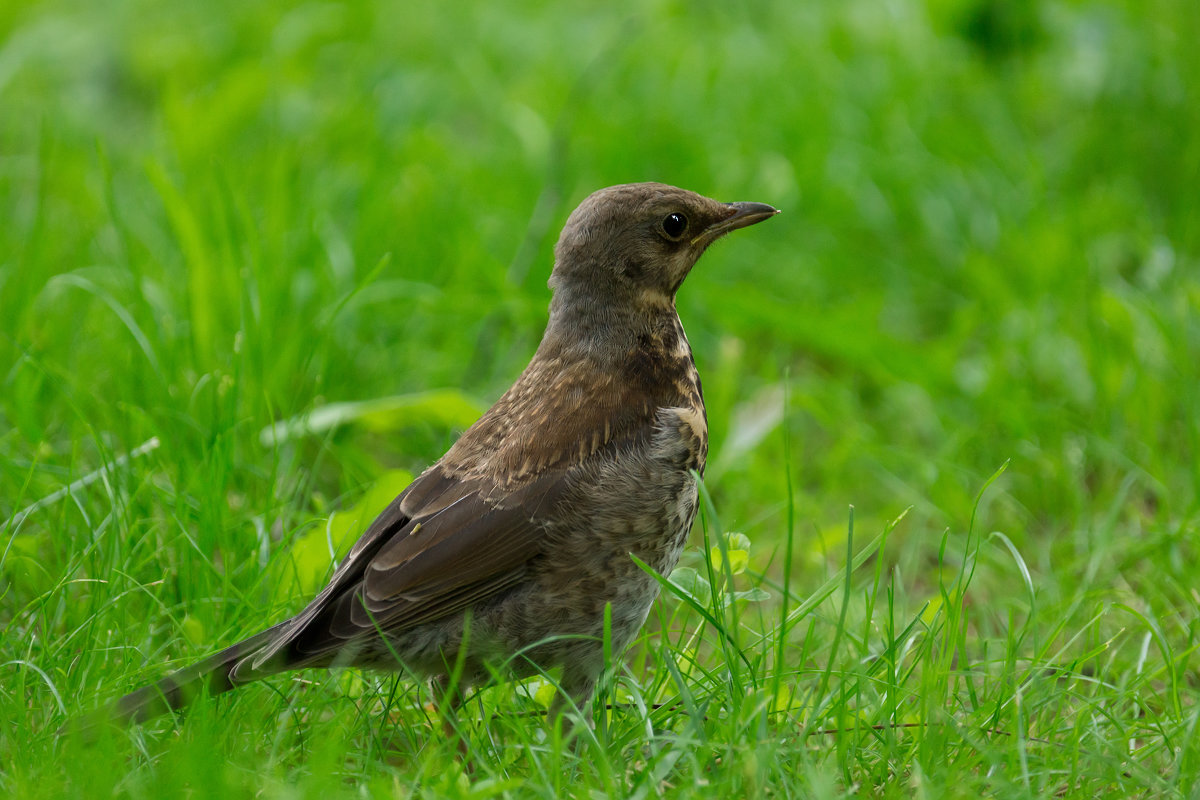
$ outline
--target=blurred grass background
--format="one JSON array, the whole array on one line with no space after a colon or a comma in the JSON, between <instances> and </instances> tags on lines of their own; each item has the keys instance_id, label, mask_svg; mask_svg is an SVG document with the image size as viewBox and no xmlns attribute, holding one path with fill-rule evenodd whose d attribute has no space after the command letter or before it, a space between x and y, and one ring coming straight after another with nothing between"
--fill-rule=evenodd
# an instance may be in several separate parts
<instances>
[{"instance_id":1,"label":"blurred grass background","mask_svg":"<svg viewBox=\"0 0 1200 800\"><path fill-rule=\"evenodd\" d=\"M1156 658L1171 677L1179 724L1195 726L1196 564L1200 509L1200 3L1021 0L562 4L252 3L46 0L0 6L0 519L9 519L0 550L3 704L25 722L0 736L13 749L57 728L52 685L72 712L158 673L189 636L194 656L297 606L265 588L266 563L340 507L351 506L383 474L396 483L431 462L522 368L542 333L552 246L567 212L591 190L617 182L661 179L720 199L770 202L785 214L712 249L678 299L705 383L713 445L707 484L724 523L753 541L752 567L778 579L792 497L798 548L793 583L815 585L843 566L848 503L872 534L912 506L881 555L909 612L937 596L945 544L964 534L984 481L1010 463L979 509L981 531L1002 530L1031 571L1039 613L1054 617L1043 638L1109 643L1134 675ZM972 589L981 638L1033 609L1009 550L986 547ZM260 430L316 407L448 389L320 434L264 447ZM62 501L13 515L155 437L158 446Z\"/></svg>"}]
</instances>

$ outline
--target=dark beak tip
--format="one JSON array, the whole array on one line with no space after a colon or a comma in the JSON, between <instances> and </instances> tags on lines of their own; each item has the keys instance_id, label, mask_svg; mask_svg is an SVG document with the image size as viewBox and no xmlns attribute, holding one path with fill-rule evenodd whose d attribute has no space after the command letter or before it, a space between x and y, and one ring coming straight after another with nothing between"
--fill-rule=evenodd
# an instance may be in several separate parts
<instances>
[{"instance_id":1,"label":"dark beak tip","mask_svg":"<svg viewBox=\"0 0 1200 800\"><path fill-rule=\"evenodd\" d=\"M735 216L761 216L764 218L778 214L780 210L774 207L764 203L750 202L737 202L729 204L735 209Z\"/></svg>"},{"instance_id":2,"label":"dark beak tip","mask_svg":"<svg viewBox=\"0 0 1200 800\"><path fill-rule=\"evenodd\" d=\"M727 204L734 212L725 220L725 224L733 228L746 227L770 218L780 213L779 209L764 203L750 202L737 202Z\"/></svg>"},{"instance_id":3,"label":"dark beak tip","mask_svg":"<svg viewBox=\"0 0 1200 800\"><path fill-rule=\"evenodd\" d=\"M730 213L722 219L708 226L692 241L697 242L703 241L711 242L734 230L754 225L779 213L779 209L763 203L749 202L736 202L724 204Z\"/></svg>"}]
</instances>

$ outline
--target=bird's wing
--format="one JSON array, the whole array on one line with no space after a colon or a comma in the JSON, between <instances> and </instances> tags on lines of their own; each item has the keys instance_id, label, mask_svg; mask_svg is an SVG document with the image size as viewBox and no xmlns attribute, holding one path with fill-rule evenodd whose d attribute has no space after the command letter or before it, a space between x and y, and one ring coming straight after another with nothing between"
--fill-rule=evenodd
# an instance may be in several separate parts
<instances>
[{"instance_id":1,"label":"bird's wing","mask_svg":"<svg viewBox=\"0 0 1200 800\"><path fill-rule=\"evenodd\" d=\"M437 464L417 479L380 514L336 571L327 587L246 664L237 666L234 677L240 682L265 673L321 661L344 647L347 642L380 630L397 631L456 613L517 583L524 574L526 564L540 552L545 529L541 521L565 490L566 470L548 470L515 490L500 491L488 480L455 476Z\"/></svg>"}]
</instances>

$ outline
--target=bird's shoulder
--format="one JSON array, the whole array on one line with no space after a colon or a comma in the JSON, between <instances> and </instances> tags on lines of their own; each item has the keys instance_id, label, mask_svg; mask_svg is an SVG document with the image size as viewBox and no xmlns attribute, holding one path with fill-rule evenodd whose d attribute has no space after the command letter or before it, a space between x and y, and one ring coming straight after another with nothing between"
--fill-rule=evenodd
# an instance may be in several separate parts
<instances>
[{"instance_id":1,"label":"bird's shoulder","mask_svg":"<svg viewBox=\"0 0 1200 800\"><path fill-rule=\"evenodd\" d=\"M465 433L437 465L442 471L467 479L494 483L501 492L526 485L547 471L566 471L616 447L650 445L663 427L664 411L679 418L688 426L688 435L707 443L707 426L701 384L688 342L677 316L656 330L632 338L624 353L601 358L582 356L570 350L543 347L515 383L478 422Z\"/></svg>"}]
</instances>

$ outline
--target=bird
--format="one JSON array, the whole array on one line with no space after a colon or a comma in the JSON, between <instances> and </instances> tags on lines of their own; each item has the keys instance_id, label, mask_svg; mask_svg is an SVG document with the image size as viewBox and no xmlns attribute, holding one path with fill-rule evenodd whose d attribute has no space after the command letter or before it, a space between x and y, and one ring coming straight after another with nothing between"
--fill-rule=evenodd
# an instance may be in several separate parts
<instances>
[{"instance_id":1,"label":"bird","mask_svg":"<svg viewBox=\"0 0 1200 800\"><path fill-rule=\"evenodd\" d=\"M752 202L723 203L664 183L614 185L592 193L569 215L555 247L548 322L536 353L509 390L379 514L336 568L324 589L296 615L117 700L107 710L108 719L130 725L182 708L206 692L212 696L268 676L296 669L343 667L405 671L460 693L488 683L498 666L517 679L561 667L556 708L588 709L605 661L605 634L613 653L623 653L643 625L660 585L635 559L666 577L676 566L695 517L708 447L707 419L700 378L676 306L676 293L706 248L728 233L779 214L771 205Z\"/></svg>"}]
</instances>

